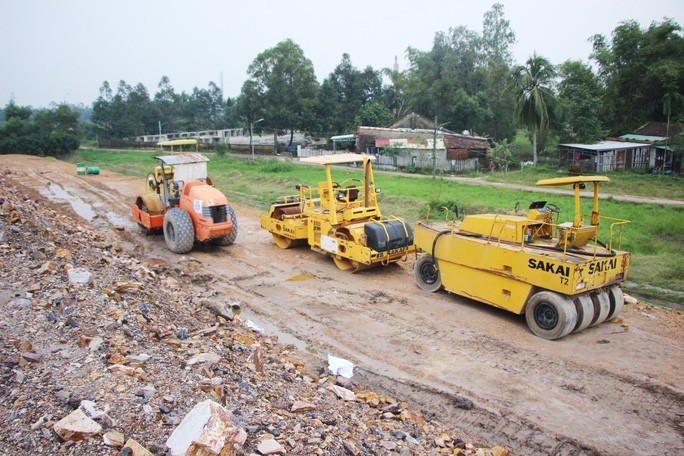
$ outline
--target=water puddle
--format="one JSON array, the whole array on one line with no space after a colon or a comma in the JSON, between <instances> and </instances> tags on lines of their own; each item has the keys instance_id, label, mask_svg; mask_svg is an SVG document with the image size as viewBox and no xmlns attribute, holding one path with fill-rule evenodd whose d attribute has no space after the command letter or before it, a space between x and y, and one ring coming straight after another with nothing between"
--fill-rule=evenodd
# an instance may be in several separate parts
<instances>
[{"instance_id":1,"label":"water puddle","mask_svg":"<svg viewBox=\"0 0 684 456\"><path fill-rule=\"evenodd\" d=\"M233 308L233 313L241 318L244 322L252 322L252 324L263 330L263 334L270 336L277 336L280 344L293 344L298 350L312 352L312 349L308 347L306 342L290 334L284 332L275 325L262 319L244 307L242 308Z\"/></svg>"},{"instance_id":2,"label":"water puddle","mask_svg":"<svg viewBox=\"0 0 684 456\"><path fill-rule=\"evenodd\" d=\"M105 216L110 223L115 227L128 228L135 227L135 223L129 218L125 218L120 216L112 211L106 211Z\"/></svg>"},{"instance_id":3,"label":"water puddle","mask_svg":"<svg viewBox=\"0 0 684 456\"><path fill-rule=\"evenodd\" d=\"M71 206L75 213L87 221L92 222L97 216L91 205L85 202L79 198L72 195L69 191L75 192L75 189L63 188L53 183L47 187L39 189L39 193L43 196L49 199L54 200L68 202Z\"/></svg>"}]
</instances>

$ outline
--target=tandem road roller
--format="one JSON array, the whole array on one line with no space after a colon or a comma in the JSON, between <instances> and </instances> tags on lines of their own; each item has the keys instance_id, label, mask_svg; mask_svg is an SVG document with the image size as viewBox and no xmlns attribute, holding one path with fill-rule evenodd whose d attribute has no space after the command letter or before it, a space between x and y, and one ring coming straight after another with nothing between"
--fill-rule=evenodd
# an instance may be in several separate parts
<instances>
[{"instance_id":1,"label":"tandem road roller","mask_svg":"<svg viewBox=\"0 0 684 456\"><path fill-rule=\"evenodd\" d=\"M627 279L631 254L619 250L623 226L629 221L600 216L598 206L598 188L600 183L610 181L606 176L577 176L541 180L536 183L541 186L571 185L574 190L574 216L572 222L558 223L559 207L544 201L532 202L526 216L491 214L469 215L462 220L438 225L419 222L415 229L416 248L426 253L418 257L413 273L419 286L426 291L436 291L443 287L448 291L519 314L525 314L528 326L535 335L547 339L557 339L613 318L621 312L625 300L619 283ZM580 191L587 185L593 185L593 207L588 223L584 223L580 207ZM599 225L603 236L607 236L607 244L599 241Z\"/></svg>"},{"instance_id":2,"label":"tandem road roller","mask_svg":"<svg viewBox=\"0 0 684 456\"><path fill-rule=\"evenodd\" d=\"M326 179L313 188L302 184L296 186L299 194L284 197L272 203L267 215L261 216L261 226L271 232L276 245L284 249L308 243L312 250L331 255L338 268L354 272L378 265L387 265L405 258L415 251L412 227L401 219L395 217L383 218L376 198L381 189L376 188L371 163L376 157L351 153L302 158L303 163L319 164L325 167ZM331 165L352 164L361 163L363 173L357 178L350 177L338 182L333 180Z\"/></svg>"}]
</instances>

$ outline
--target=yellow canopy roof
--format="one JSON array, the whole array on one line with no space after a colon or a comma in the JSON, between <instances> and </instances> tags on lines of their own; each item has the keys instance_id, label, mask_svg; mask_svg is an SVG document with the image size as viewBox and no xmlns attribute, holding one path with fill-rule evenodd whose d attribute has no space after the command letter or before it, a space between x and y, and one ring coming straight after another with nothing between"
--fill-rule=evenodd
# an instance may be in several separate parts
<instances>
[{"instance_id":1,"label":"yellow canopy roof","mask_svg":"<svg viewBox=\"0 0 684 456\"><path fill-rule=\"evenodd\" d=\"M546 179L539 180L535 185L542 186L551 186L572 185L576 183L595 182L607 182L611 180L606 176L571 176L567 177Z\"/></svg>"},{"instance_id":2,"label":"yellow canopy roof","mask_svg":"<svg viewBox=\"0 0 684 456\"><path fill-rule=\"evenodd\" d=\"M371 156L353 153L346 153L342 154L337 154L308 157L300 159L301 162L306 163L323 164L321 165L330 164L337 164L358 162L362 162L367 156L371 161L376 159L374 156Z\"/></svg>"},{"instance_id":3,"label":"yellow canopy roof","mask_svg":"<svg viewBox=\"0 0 684 456\"><path fill-rule=\"evenodd\" d=\"M198 140L196 139L183 139L179 140L171 140L158 142L157 144L163 146L185 145L194 145L198 144Z\"/></svg>"}]
</instances>

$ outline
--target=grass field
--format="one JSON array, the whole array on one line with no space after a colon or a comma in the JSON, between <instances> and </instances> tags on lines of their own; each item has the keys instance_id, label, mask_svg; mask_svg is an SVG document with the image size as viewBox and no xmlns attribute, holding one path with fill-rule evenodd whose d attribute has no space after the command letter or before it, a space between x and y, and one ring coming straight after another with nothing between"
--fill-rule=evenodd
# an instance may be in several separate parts
<instances>
[{"instance_id":1,"label":"grass field","mask_svg":"<svg viewBox=\"0 0 684 456\"><path fill-rule=\"evenodd\" d=\"M624 230L621 248L633 253L630 282L626 288L648 296L684 304L684 209L647 204L623 203L607 200L601 202L602 215L632 221ZM427 206L432 208L432 218L443 217L437 210L441 206L453 207L457 205L460 213L481 213L487 211L512 211L518 202L523 209L533 200L546 200L559 206L563 212L561 221L572 220L573 197L464 184L440 178L408 177L390 173L375 175L376 185L382 189L379 199L384 216L392 214L414 222L425 218ZM266 209L271 202L281 196L296 194L295 185L299 183L314 185L325 178L323 167L301 165L294 162L260 159L253 162L248 159L207 155L211 158L209 173L217 187L231 199ZM143 177L153 169L155 152L80 150L66 160L74 163L79 162L124 174ZM617 173L611 175L608 191L614 194L635 194L684 199L684 181L674 178ZM558 176L543 170L527 169L521 172L511 173L497 180L533 185L537 179ZM333 170L333 178L339 182L351 177L359 178L362 171L352 168L341 168ZM590 213L591 200L587 199L583 204L583 213ZM603 224L601 238L605 239L607 227ZM670 294L666 290L673 290L679 294Z\"/></svg>"}]
</instances>

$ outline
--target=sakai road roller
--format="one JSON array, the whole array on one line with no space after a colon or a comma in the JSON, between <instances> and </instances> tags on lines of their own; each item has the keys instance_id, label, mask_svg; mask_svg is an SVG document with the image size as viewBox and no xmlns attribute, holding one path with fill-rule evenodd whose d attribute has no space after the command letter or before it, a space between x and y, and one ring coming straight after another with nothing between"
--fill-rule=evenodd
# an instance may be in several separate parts
<instances>
[{"instance_id":1,"label":"sakai road roller","mask_svg":"<svg viewBox=\"0 0 684 456\"><path fill-rule=\"evenodd\" d=\"M542 201L532 202L526 216L493 214L467 215L462 221L444 222L440 225L419 222L415 229L415 240L418 250L426 253L419 255L413 273L421 289L432 292L444 288L448 291L525 316L528 326L535 335L547 339L557 339L613 318L621 312L625 300L619 283L627 279L631 254L619 250L623 227L628 221L600 216L598 205L598 188L600 183L610 181L606 176L576 176L541 180L536 183L541 186L571 185L574 190L574 216L572 222L558 223L560 209L555 205ZM583 219L580 206L580 191L587 185L593 185L593 209L586 224ZM605 244L599 240L599 235L604 236Z\"/></svg>"},{"instance_id":2,"label":"sakai road roller","mask_svg":"<svg viewBox=\"0 0 684 456\"><path fill-rule=\"evenodd\" d=\"M412 227L401 219L395 217L383 218L376 198L381 189L376 188L371 163L376 157L352 153L303 158L300 162L318 164L325 166L326 179L313 188L306 185L297 185L298 194L284 197L272 203L267 215L261 216L261 226L271 232L276 245L284 249L308 243L312 250L331 255L338 268L354 272L378 265L387 265L405 258L415 251ZM360 163L362 168L362 178L349 177L339 182L333 180L331 166L338 164L353 164Z\"/></svg>"},{"instance_id":3,"label":"sakai road roller","mask_svg":"<svg viewBox=\"0 0 684 456\"><path fill-rule=\"evenodd\" d=\"M218 245L230 245L235 241L238 228L236 216L223 193L214 187L211 180L207 175L207 157L196 152L186 153L181 150L180 154L155 156L159 163L146 179L146 194L137 197L135 203L131 206L132 216L142 231L146 234L162 231L168 248L175 253L187 253L192 249L195 241L204 242L211 242ZM197 140L162 141L161 146L180 147L193 144L197 147Z\"/></svg>"}]
</instances>

